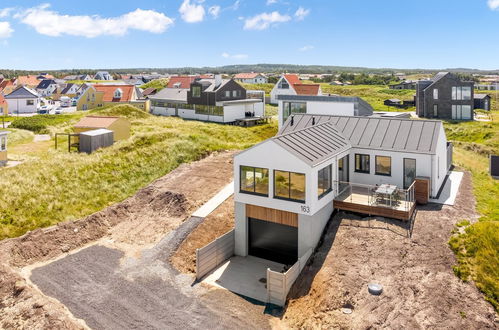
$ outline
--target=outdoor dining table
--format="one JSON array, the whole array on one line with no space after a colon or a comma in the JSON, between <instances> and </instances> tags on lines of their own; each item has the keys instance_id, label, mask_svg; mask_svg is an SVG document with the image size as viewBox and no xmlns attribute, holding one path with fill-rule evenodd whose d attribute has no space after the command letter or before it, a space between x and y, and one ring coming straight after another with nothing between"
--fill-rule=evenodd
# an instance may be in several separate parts
<instances>
[{"instance_id":1,"label":"outdoor dining table","mask_svg":"<svg viewBox=\"0 0 499 330\"><path fill-rule=\"evenodd\" d=\"M397 186L388 184L382 184L376 188L375 193L381 195L384 201L386 197L389 201L389 205L391 208L392 204L392 197L396 191L397 190Z\"/></svg>"}]
</instances>

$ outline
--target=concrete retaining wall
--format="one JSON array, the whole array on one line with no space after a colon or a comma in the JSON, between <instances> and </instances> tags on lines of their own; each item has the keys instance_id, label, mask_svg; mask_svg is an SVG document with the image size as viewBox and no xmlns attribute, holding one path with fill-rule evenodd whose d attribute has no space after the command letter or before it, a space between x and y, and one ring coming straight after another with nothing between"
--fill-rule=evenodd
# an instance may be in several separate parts
<instances>
[{"instance_id":1,"label":"concrete retaining wall","mask_svg":"<svg viewBox=\"0 0 499 330\"><path fill-rule=\"evenodd\" d=\"M300 258L298 260L287 272L283 273L276 272L269 269L267 269L267 302L280 306L284 306L286 302L287 295L293 284L304 267L305 266L313 251L314 250L310 249Z\"/></svg>"},{"instance_id":2,"label":"concrete retaining wall","mask_svg":"<svg viewBox=\"0 0 499 330\"><path fill-rule=\"evenodd\" d=\"M231 230L204 247L196 250L196 279L200 279L228 259L234 255L235 231Z\"/></svg>"}]
</instances>

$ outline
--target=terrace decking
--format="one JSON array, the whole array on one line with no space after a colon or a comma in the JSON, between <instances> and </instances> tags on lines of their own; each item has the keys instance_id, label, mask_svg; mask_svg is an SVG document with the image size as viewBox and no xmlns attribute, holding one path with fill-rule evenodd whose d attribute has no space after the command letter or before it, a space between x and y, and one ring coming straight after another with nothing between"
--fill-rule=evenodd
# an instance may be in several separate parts
<instances>
[{"instance_id":1,"label":"terrace decking","mask_svg":"<svg viewBox=\"0 0 499 330\"><path fill-rule=\"evenodd\" d=\"M395 194L393 200L385 199L381 200L375 195L373 186L359 185L348 183L339 185L342 188L334 200L334 208L340 210L354 212L364 214L381 216L406 221L410 220L414 212L415 207L414 194L414 190L413 186L406 190L399 189Z\"/></svg>"}]
</instances>

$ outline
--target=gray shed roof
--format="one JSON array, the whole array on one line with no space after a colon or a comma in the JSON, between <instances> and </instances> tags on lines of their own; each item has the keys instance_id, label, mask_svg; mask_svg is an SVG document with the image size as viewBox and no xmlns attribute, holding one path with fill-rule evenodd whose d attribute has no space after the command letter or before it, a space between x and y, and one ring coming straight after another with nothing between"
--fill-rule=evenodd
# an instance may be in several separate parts
<instances>
[{"instance_id":1,"label":"gray shed roof","mask_svg":"<svg viewBox=\"0 0 499 330\"><path fill-rule=\"evenodd\" d=\"M273 138L274 141L307 163L313 166L329 158L334 155L351 148L351 144L332 122L326 122L298 130L294 130L284 134L279 135Z\"/></svg>"},{"instance_id":2,"label":"gray shed roof","mask_svg":"<svg viewBox=\"0 0 499 330\"><path fill-rule=\"evenodd\" d=\"M475 93L474 95L474 99L485 99L487 97L491 97L487 94L481 94Z\"/></svg>"},{"instance_id":3,"label":"gray shed roof","mask_svg":"<svg viewBox=\"0 0 499 330\"><path fill-rule=\"evenodd\" d=\"M152 100L169 100L171 101L187 103L187 93L188 89L172 88L165 88L153 95L148 96Z\"/></svg>"},{"instance_id":4,"label":"gray shed roof","mask_svg":"<svg viewBox=\"0 0 499 330\"><path fill-rule=\"evenodd\" d=\"M345 137L350 142L353 147L392 151L433 154L435 153L440 131L443 127L441 121L429 120L416 120L397 118L363 117L313 115L301 114L295 114L292 127L291 124L291 117L286 121L279 134L285 134L294 131L300 130L306 127L312 126L312 118L315 118L316 125L326 122L331 122Z\"/></svg>"}]
</instances>

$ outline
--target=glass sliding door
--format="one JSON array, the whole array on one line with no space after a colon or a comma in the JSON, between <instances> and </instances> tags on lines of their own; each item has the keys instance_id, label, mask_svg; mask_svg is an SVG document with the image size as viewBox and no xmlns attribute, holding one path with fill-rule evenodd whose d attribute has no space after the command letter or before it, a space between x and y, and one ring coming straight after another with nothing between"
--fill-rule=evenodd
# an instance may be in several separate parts
<instances>
[{"instance_id":1,"label":"glass sliding door","mask_svg":"<svg viewBox=\"0 0 499 330\"><path fill-rule=\"evenodd\" d=\"M404 162L403 179L404 189L407 189L412 184L415 179L416 175L416 159L404 158Z\"/></svg>"}]
</instances>

